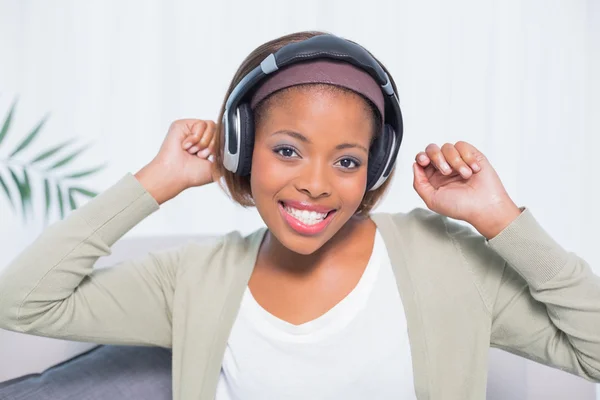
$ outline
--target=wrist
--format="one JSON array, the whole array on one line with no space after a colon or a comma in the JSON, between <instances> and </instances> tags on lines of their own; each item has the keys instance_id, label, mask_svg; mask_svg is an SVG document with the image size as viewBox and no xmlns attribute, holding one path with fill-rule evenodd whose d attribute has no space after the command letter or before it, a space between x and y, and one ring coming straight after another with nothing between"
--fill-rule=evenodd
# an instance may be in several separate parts
<instances>
[{"instance_id":1,"label":"wrist","mask_svg":"<svg viewBox=\"0 0 600 400\"><path fill-rule=\"evenodd\" d=\"M134 174L135 177L157 202L160 205L169 200L177 196L183 189L180 185L173 181L172 177L166 172L165 168L150 163Z\"/></svg>"},{"instance_id":2,"label":"wrist","mask_svg":"<svg viewBox=\"0 0 600 400\"><path fill-rule=\"evenodd\" d=\"M523 211L515 204L511 201L510 203L488 211L486 213L470 223L476 230L488 240L491 240L499 234L515 220Z\"/></svg>"}]
</instances>

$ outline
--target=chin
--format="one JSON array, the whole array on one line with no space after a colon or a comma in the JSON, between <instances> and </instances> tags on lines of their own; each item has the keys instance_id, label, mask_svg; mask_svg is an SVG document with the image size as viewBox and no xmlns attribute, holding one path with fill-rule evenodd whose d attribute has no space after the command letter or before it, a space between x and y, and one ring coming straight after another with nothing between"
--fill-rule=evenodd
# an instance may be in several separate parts
<instances>
[{"instance_id":1,"label":"chin","mask_svg":"<svg viewBox=\"0 0 600 400\"><path fill-rule=\"evenodd\" d=\"M281 239L279 239L280 241L286 248L295 253L303 255L310 255L314 253L320 249L326 242L327 244L328 239L314 238L310 238L302 237L293 233L285 233Z\"/></svg>"}]
</instances>

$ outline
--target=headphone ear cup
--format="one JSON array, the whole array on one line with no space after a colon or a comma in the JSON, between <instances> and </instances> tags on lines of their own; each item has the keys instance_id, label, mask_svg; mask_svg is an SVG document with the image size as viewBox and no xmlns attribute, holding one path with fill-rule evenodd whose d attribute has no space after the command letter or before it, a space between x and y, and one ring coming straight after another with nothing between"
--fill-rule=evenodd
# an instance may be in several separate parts
<instances>
[{"instance_id":1,"label":"headphone ear cup","mask_svg":"<svg viewBox=\"0 0 600 400\"><path fill-rule=\"evenodd\" d=\"M367 179L367 191L369 191L377 182L384 172L388 160L392 152L392 148L394 136L394 131L390 124L385 124L383 129L381 135L374 140L369 150L368 176Z\"/></svg>"},{"instance_id":2,"label":"headphone ear cup","mask_svg":"<svg viewBox=\"0 0 600 400\"><path fill-rule=\"evenodd\" d=\"M252 156L254 144L254 115L249 103L242 103L238 108L240 121L240 156L237 171L237 175L246 176L250 174L252 162Z\"/></svg>"}]
</instances>

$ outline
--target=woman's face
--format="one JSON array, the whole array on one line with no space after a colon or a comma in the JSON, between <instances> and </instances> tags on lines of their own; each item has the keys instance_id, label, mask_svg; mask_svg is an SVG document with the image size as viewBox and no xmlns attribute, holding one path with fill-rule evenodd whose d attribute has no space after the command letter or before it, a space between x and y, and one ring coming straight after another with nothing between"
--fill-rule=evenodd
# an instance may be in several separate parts
<instances>
[{"instance_id":1,"label":"woman's face","mask_svg":"<svg viewBox=\"0 0 600 400\"><path fill-rule=\"evenodd\" d=\"M265 111L257 121L251 178L251 190L258 211L271 232L285 247L299 254L311 254L332 238L357 210L365 193L367 178L368 151L373 131L373 117L367 102L360 96L351 92L312 86L290 88L275 94L267 102Z\"/></svg>"}]
</instances>

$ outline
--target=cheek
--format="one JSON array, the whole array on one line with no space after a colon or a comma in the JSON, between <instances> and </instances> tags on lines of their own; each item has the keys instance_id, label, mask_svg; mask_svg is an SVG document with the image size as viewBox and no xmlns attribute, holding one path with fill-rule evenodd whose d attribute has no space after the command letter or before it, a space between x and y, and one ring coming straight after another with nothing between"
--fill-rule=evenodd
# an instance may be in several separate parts
<instances>
[{"instance_id":1,"label":"cheek","mask_svg":"<svg viewBox=\"0 0 600 400\"><path fill-rule=\"evenodd\" d=\"M358 173L352 174L352 178L343 179L339 179L334 186L338 196L342 199L345 207L354 210L358 208L364 196L367 182L367 175L365 171L361 171Z\"/></svg>"},{"instance_id":2,"label":"cheek","mask_svg":"<svg viewBox=\"0 0 600 400\"><path fill-rule=\"evenodd\" d=\"M251 177L250 177L252 192L254 198L256 202L259 202L261 197L267 196L271 198L273 194L280 189L284 181L281 168L279 167L276 158L267 153L269 151L255 149L253 156Z\"/></svg>"}]
</instances>

